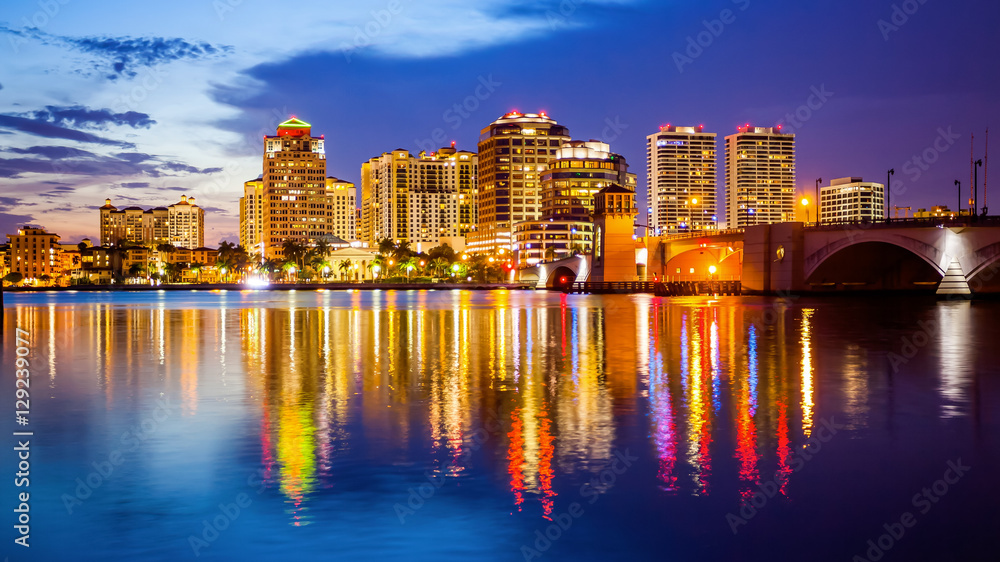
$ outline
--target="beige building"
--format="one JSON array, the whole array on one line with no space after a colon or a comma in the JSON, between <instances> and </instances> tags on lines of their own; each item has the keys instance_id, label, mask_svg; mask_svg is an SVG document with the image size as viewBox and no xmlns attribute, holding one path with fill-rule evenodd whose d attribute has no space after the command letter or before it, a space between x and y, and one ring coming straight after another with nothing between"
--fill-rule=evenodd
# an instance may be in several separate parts
<instances>
[{"instance_id":1,"label":"beige building","mask_svg":"<svg viewBox=\"0 0 1000 562\"><path fill-rule=\"evenodd\" d=\"M27 225L17 230L17 234L8 234L10 249L10 272L21 274L25 284L48 283L63 275L61 252L61 248L58 242L59 238L57 234L49 233L40 227Z\"/></svg>"},{"instance_id":2,"label":"beige building","mask_svg":"<svg viewBox=\"0 0 1000 562\"><path fill-rule=\"evenodd\" d=\"M477 154L449 147L430 154L422 152L416 156L401 148L371 159L362 165L362 227L361 240L372 246L387 238L396 241L408 241L414 250L425 251L446 242L458 251L464 249L466 243L465 236L471 229L475 215L476 178L478 163Z\"/></svg>"},{"instance_id":3,"label":"beige building","mask_svg":"<svg viewBox=\"0 0 1000 562\"><path fill-rule=\"evenodd\" d=\"M795 134L783 134L780 127L752 127L748 125L738 128L738 133L726 137L726 185L727 207L726 221L728 228L740 228L760 224L790 222L795 220Z\"/></svg>"},{"instance_id":4,"label":"beige building","mask_svg":"<svg viewBox=\"0 0 1000 562\"><path fill-rule=\"evenodd\" d=\"M709 230L717 228L717 166L716 133L705 133L703 127L682 127L667 125L647 138L648 225L652 235L656 236L682 230Z\"/></svg>"},{"instance_id":5,"label":"beige building","mask_svg":"<svg viewBox=\"0 0 1000 562\"><path fill-rule=\"evenodd\" d=\"M311 136L311 125L294 117L278 125L276 135L264 137L263 174L263 213L262 235L265 258L281 257L283 244L287 239L306 245L312 245L331 234L327 207L325 142L322 137L316 138Z\"/></svg>"},{"instance_id":6,"label":"beige building","mask_svg":"<svg viewBox=\"0 0 1000 562\"><path fill-rule=\"evenodd\" d=\"M851 222L881 220L884 216L884 184L872 182L865 182L859 177L847 177L833 180L829 186L821 187L820 196L820 218L823 223L838 222Z\"/></svg>"},{"instance_id":7,"label":"beige building","mask_svg":"<svg viewBox=\"0 0 1000 562\"><path fill-rule=\"evenodd\" d=\"M586 141L567 141L556 149L552 159L539 175L541 187L541 212L539 218L516 223L514 229L516 259L519 267L531 266L540 262L564 258L575 253L584 254L590 253L593 242L594 230L592 216L594 209L594 197L600 190L615 184L634 192L636 184L636 174L629 173L626 159L618 154L612 153L608 144L596 140Z\"/></svg>"},{"instance_id":8,"label":"beige building","mask_svg":"<svg viewBox=\"0 0 1000 562\"><path fill-rule=\"evenodd\" d=\"M130 242L152 246L169 243L181 247L196 247L204 244L204 210L195 204L195 199L182 196L180 201L168 207L159 207L147 210L134 206L118 209L107 198L104 206L100 207L100 230L102 246L111 246L120 242Z\"/></svg>"},{"instance_id":9,"label":"beige building","mask_svg":"<svg viewBox=\"0 0 1000 562\"><path fill-rule=\"evenodd\" d=\"M638 214L634 192L616 184L601 190L596 196L594 216L595 240L592 252L592 268L587 282L629 282L638 280L638 270L634 237L634 221Z\"/></svg>"},{"instance_id":10,"label":"beige building","mask_svg":"<svg viewBox=\"0 0 1000 562\"><path fill-rule=\"evenodd\" d=\"M261 177L244 183L244 196L239 199L240 215L240 244L252 255L256 254L260 256L264 256L263 237L263 211L264 207L263 196L263 179Z\"/></svg>"},{"instance_id":11,"label":"beige building","mask_svg":"<svg viewBox=\"0 0 1000 562\"><path fill-rule=\"evenodd\" d=\"M501 248L512 251L515 247L514 225L520 222L538 219L541 213L541 174L560 146L570 139L568 129L544 114L522 114L516 111L506 114L482 130L478 147L480 167L478 179L478 218L476 230L470 234L470 251L492 253Z\"/></svg>"},{"instance_id":12,"label":"beige building","mask_svg":"<svg viewBox=\"0 0 1000 562\"><path fill-rule=\"evenodd\" d=\"M327 177L326 183L328 202L328 215L330 230L329 234L348 242L358 240L356 220L356 188L354 184L334 177Z\"/></svg>"}]
</instances>

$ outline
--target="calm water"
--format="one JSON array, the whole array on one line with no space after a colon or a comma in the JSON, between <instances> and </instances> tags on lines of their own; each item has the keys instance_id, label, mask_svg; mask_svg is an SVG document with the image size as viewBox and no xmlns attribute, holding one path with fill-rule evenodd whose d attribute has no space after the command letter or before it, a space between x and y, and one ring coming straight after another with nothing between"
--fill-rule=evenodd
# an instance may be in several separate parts
<instances>
[{"instance_id":1,"label":"calm water","mask_svg":"<svg viewBox=\"0 0 1000 562\"><path fill-rule=\"evenodd\" d=\"M1000 304L897 300L664 299L645 296L566 296L550 292L242 292L6 294L2 357L6 434L2 448L4 553L14 560L577 560L778 561L866 559L873 545L889 547L882 560L995 560L1000 432ZM30 332L31 549L14 546L14 429L14 328Z\"/></svg>"}]
</instances>

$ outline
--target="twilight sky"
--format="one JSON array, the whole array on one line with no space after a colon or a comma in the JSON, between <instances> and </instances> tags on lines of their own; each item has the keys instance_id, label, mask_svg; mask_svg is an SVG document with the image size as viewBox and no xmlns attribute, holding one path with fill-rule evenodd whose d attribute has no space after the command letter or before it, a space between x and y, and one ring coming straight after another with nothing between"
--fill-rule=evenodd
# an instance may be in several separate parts
<instances>
[{"instance_id":1,"label":"twilight sky","mask_svg":"<svg viewBox=\"0 0 1000 562\"><path fill-rule=\"evenodd\" d=\"M703 125L721 138L745 123L768 127L780 122L798 134L798 186L810 194L815 181L854 175L884 183L887 169L894 167L892 203L916 207L957 203L956 178L968 197L970 133L976 134L976 159L984 157L984 129L1000 120L1000 42L996 34L1000 3L969 0L588 0L434 1L396 0L285 3L254 0L177 0L147 3L127 0L6 0L0 8L0 236L27 222L40 224L72 243L86 236L97 241L98 208L107 196L120 206L167 206L186 193L206 208L206 244L238 240L238 201L244 181L260 175L262 138L293 113L327 138L328 174L358 183L362 161L391 149L433 149L455 140L461 149L475 150L480 129L508 110L546 111L579 139L602 139L629 160L645 200L645 137L662 124ZM1000 194L994 195L993 214L1000 210Z\"/></svg>"}]
</instances>

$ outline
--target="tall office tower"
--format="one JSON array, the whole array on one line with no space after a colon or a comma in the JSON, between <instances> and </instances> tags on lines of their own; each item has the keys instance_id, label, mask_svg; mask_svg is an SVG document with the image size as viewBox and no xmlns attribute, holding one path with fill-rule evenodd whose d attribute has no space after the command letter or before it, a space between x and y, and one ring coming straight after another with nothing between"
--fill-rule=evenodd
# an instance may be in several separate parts
<instances>
[{"instance_id":1,"label":"tall office tower","mask_svg":"<svg viewBox=\"0 0 1000 562\"><path fill-rule=\"evenodd\" d=\"M519 222L514 225L515 247L518 265L522 267L530 266L542 261L566 257L576 252L584 254L589 253L593 242L593 225L594 197L603 188L614 185L634 191L636 182L635 174L629 173L626 158L611 152L609 145L598 140L585 141L566 141L559 147L540 175L541 193L541 213L538 219Z\"/></svg>"},{"instance_id":2,"label":"tall office tower","mask_svg":"<svg viewBox=\"0 0 1000 562\"><path fill-rule=\"evenodd\" d=\"M538 219L541 210L540 175L561 145L569 139L569 130L544 114L522 114L516 111L504 115L482 130L478 147L480 161L477 228L471 235L470 249L475 252L491 253L501 248L513 250L513 225L519 222Z\"/></svg>"},{"instance_id":3,"label":"tall office tower","mask_svg":"<svg viewBox=\"0 0 1000 562\"><path fill-rule=\"evenodd\" d=\"M703 126L693 127L682 127L667 125L660 128L659 132L647 136L648 224L653 236L683 230L709 230L717 228L717 184L716 133L705 133Z\"/></svg>"},{"instance_id":4,"label":"tall office tower","mask_svg":"<svg viewBox=\"0 0 1000 562\"><path fill-rule=\"evenodd\" d=\"M866 220L872 221L882 219L884 215L884 185L876 182L865 182L859 177L849 177L832 180L831 185L821 187L820 196L820 218L822 223L837 222L854 222Z\"/></svg>"},{"instance_id":5,"label":"tall office tower","mask_svg":"<svg viewBox=\"0 0 1000 562\"><path fill-rule=\"evenodd\" d=\"M329 202L328 222L330 227L330 234L347 242L357 241L356 214L356 188L354 184L334 177L327 177L326 181L327 195Z\"/></svg>"},{"instance_id":6,"label":"tall office tower","mask_svg":"<svg viewBox=\"0 0 1000 562\"><path fill-rule=\"evenodd\" d=\"M327 212L325 142L322 136L315 138L311 136L311 125L294 117L278 125L276 136L264 136L263 175L263 222L262 235L265 251L264 258L282 258L282 244L289 239L305 245L312 245L330 234Z\"/></svg>"},{"instance_id":7,"label":"tall office tower","mask_svg":"<svg viewBox=\"0 0 1000 562\"><path fill-rule=\"evenodd\" d=\"M384 239L409 242L416 251L424 251L446 242L457 250L464 250L466 244L464 232L471 228L471 217L475 216L475 206L469 203L475 199L474 180L477 171L478 159L475 153L457 150L453 147L447 147L430 154L423 152L416 156L401 148L371 159L362 165L362 220L365 231L363 240L374 246Z\"/></svg>"},{"instance_id":8,"label":"tall office tower","mask_svg":"<svg viewBox=\"0 0 1000 562\"><path fill-rule=\"evenodd\" d=\"M264 256L263 237L263 180L262 176L256 179L244 182L244 196L240 198L240 243L251 255Z\"/></svg>"},{"instance_id":9,"label":"tall office tower","mask_svg":"<svg viewBox=\"0 0 1000 562\"><path fill-rule=\"evenodd\" d=\"M781 133L781 127L760 128L747 125L738 128L738 134L726 136L726 172L727 228L741 228L758 224L795 221L795 135Z\"/></svg>"},{"instance_id":10,"label":"tall office tower","mask_svg":"<svg viewBox=\"0 0 1000 562\"><path fill-rule=\"evenodd\" d=\"M180 248L194 249L204 247L204 210L195 204L195 198L188 198L182 195L181 201L168 207L169 221L170 244Z\"/></svg>"},{"instance_id":11,"label":"tall office tower","mask_svg":"<svg viewBox=\"0 0 1000 562\"><path fill-rule=\"evenodd\" d=\"M128 242L144 245L155 249L156 245L168 243L179 247L194 248L203 246L204 238L204 210L193 203L195 199L182 196L180 202L173 205L145 210L139 207L128 207L120 210L113 206L110 199L106 199L104 206L100 207L100 229L102 246L110 246L117 243Z\"/></svg>"}]
</instances>

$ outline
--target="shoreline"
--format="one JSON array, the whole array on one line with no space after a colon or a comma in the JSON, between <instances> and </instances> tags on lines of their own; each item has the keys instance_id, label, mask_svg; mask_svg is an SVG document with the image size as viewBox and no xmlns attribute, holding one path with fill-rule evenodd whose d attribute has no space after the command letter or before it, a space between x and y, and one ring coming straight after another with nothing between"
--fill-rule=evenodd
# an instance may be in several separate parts
<instances>
[{"instance_id":1,"label":"shoreline","mask_svg":"<svg viewBox=\"0 0 1000 562\"><path fill-rule=\"evenodd\" d=\"M333 291L352 290L470 290L478 291L499 290L537 290L533 283L349 283L284 283L258 287L232 284L192 284L188 285L166 284L158 286L140 285L82 285L66 287L4 287L3 293L75 292L146 292L169 291L218 291L222 290L243 291L288 291L297 290L308 291L329 290Z\"/></svg>"}]
</instances>

